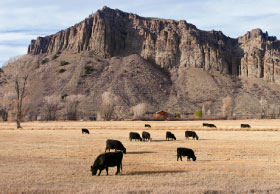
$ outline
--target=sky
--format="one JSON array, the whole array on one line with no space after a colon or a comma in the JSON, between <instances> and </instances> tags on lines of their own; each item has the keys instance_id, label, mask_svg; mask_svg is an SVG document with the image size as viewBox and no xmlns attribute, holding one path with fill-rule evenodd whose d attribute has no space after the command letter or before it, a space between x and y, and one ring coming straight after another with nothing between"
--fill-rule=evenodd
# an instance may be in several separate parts
<instances>
[{"instance_id":1,"label":"sky","mask_svg":"<svg viewBox=\"0 0 280 194\"><path fill-rule=\"evenodd\" d=\"M28 46L32 39L36 39L39 36L43 36L50 35L67 28L83 20L96 11L106 5L111 8L133 13L146 17L154 17L179 20L184 20L195 25L202 30L220 30L226 35L233 38L244 35L246 32L256 28L261 28L264 32L268 31L269 35L280 37L280 0L183 0L143 0L139 1L127 0L0 0L0 67L12 57L25 54L27 53Z\"/></svg>"}]
</instances>

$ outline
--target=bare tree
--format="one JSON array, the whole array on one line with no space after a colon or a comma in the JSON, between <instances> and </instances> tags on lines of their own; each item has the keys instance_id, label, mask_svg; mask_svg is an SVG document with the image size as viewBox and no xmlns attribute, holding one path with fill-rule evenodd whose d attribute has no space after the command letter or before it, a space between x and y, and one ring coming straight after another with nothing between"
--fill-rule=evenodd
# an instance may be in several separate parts
<instances>
[{"instance_id":1,"label":"bare tree","mask_svg":"<svg viewBox=\"0 0 280 194\"><path fill-rule=\"evenodd\" d=\"M223 115L227 117L228 118L230 116L232 116L233 110L233 101L232 97L228 96L224 98L223 101L222 111Z\"/></svg>"},{"instance_id":2,"label":"bare tree","mask_svg":"<svg viewBox=\"0 0 280 194\"><path fill-rule=\"evenodd\" d=\"M133 114L133 118L135 119L139 119L143 118L143 117L146 113L146 107L147 107L146 103L142 103L138 104L133 107L132 106Z\"/></svg>"},{"instance_id":3,"label":"bare tree","mask_svg":"<svg viewBox=\"0 0 280 194\"><path fill-rule=\"evenodd\" d=\"M17 128L21 128L21 120L23 116L23 107L24 99L26 96L26 90L29 73L26 64L22 61L21 61L20 57L14 57L16 58L11 58L9 63L14 63L5 68L5 73L10 79L14 85L15 93L15 106L16 118L16 122Z\"/></svg>"},{"instance_id":4,"label":"bare tree","mask_svg":"<svg viewBox=\"0 0 280 194\"><path fill-rule=\"evenodd\" d=\"M3 121L7 121L8 119L8 107L3 103L3 99L0 99L1 103L0 101L0 116L1 116Z\"/></svg>"},{"instance_id":5,"label":"bare tree","mask_svg":"<svg viewBox=\"0 0 280 194\"><path fill-rule=\"evenodd\" d=\"M46 119L49 120L55 120L57 119L57 115L56 115L60 101L60 96L56 95L52 95L50 96L45 96L44 98L44 102L46 105L47 112Z\"/></svg>"},{"instance_id":6,"label":"bare tree","mask_svg":"<svg viewBox=\"0 0 280 194\"><path fill-rule=\"evenodd\" d=\"M0 98L0 116L1 116L3 121L7 121L8 120L9 112L11 111L16 112L15 109L17 107L14 107L16 100L16 95L15 93L7 92L7 90L2 98Z\"/></svg>"},{"instance_id":7,"label":"bare tree","mask_svg":"<svg viewBox=\"0 0 280 194\"><path fill-rule=\"evenodd\" d=\"M202 116L205 117L206 117L206 111L205 104L203 102L202 109Z\"/></svg>"},{"instance_id":8,"label":"bare tree","mask_svg":"<svg viewBox=\"0 0 280 194\"><path fill-rule=\"evenodd\" d=\"M276 118L277 114L277 112L278 108L276 104L272 104L270 105L271 109L270 107L271 111L271 118L274 119Z\"/></svg>"},{"instance_id":9,"label":"bare tree","mask_svg":"<svg viewBox=\"0 0 280 194\"><path fill-rule=\"evenodd\" d=\"M115 102L116 98L115 95L108 91L102 94L102 105L101 116L104 120L108 121L111 120L114 110L115 106Z\"/></svg>"},{"instance_id":10,"label":"bare tree","mask_svg":"<svg viewBox=\"0 0 280 194\"><path fill-rule=\"evenodd\" d=\"M10 83L14 89L15 93L15 98L13 99L16 117L16 124L17 128L22 128L21 125L21 120L24 115L23 108L24 100L27 94L27 85L29 74L29 66L28 62L24 61L24 57L22 56L18 56L16 57L10 58L3 68L5 76L8 80L11 80Z\"/></svg>"},{"instance_id":11,"label":"bare tree","mask_svg":"<svg viewBox=\"0 0 280 194\"><path fill-rule=\"evenodd\" d=\"M14 84L15 82L16 100L17 100L16 103L16 118L17 128L22 128L20 124L21 120L23 115L22 114L23 108L22 110L23 104L23 100L26 96L26 89L28 77L28 73L24 74L20 74L19 70L18 72L17 70L15 77Z\"/></svg>"},{"instance_id":12,"label":"bare tree","mask_svg":"<svg viewBox=\"0 0 280 194\"><path fill-rule=\"evenodd\" d=\"M77 118L77 114L78 106L80 103L85 97L84 95L70 95L66 97L65 102L65 107L66 115L67 119L72 120L76 120Z\"/></svg>"},{"instance_id":13,"label":"bare tree","mask_svg":"<svg viewBox=\"0 0 280 194\"><path fill-rule=\"evenodd\" d=\"M261 107L261 116L263 119L266 115L266 111L268 104L266 99L262 96L259 102Z\"/></svg>"}]
</instances>

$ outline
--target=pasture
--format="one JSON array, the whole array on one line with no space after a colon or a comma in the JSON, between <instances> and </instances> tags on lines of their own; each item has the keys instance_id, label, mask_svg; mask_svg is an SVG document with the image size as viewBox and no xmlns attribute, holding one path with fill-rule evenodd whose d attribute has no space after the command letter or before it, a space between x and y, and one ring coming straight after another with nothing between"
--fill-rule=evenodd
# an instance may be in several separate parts
<instances>
[{"instance_id":1,"label":"pasture","mask_svg":"<svg viewBox=\"0 0 280 194\"><path fill-rule=\"evenodd\" d=\"M118 193L242 193L280 193L280 120L248 120L246 121L207 121L214 124L219 128L202 128L202 121L176 121L148 122L136 121L96 122L32 122L22 123L23 130L15 130L15 123L0 123L0 193ZM120 140L127 149L127 154L124 154L123 163L123 170L120 175L115 176L116 168L109 168L109 177L103 170L100 177L91 175L90 168L96 157L105 150L105 143L108 138ZM185 147L193 149L197 158L196 162L188 161L185 156L182 161L177 161L176 154L176 147ZM142 133L143 129L150 132L152 141L148 142L129 141L128 135L130 131ZM185 140L184 133L185 129L195 130L200 140ZM177 141L165 141L165 133L168 130L175 134ZM250 129L240 129L240 123L248 123L253 127ZM81 128L89 128L90 134L82 134ZM149 123L152 127L148 128L143 127L145 123Z\"/></svg>"}]
</instances>

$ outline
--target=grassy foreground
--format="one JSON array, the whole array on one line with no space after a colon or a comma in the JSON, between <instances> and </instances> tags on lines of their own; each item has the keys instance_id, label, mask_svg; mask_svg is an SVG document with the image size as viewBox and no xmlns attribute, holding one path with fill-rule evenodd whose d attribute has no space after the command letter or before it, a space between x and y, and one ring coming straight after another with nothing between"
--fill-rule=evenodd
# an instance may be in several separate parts
<instances>
[{"instance_id":1,"label":"grassy foreground","mask_svg":"<svg viewBox=\"0 0 280 194\"><path fill-rule=\"evenodd\" d=\"M35 122L23 123L23 130L15 130L15 123L0 123L0 193L233 193L280 193L280 120L250 120L248 121L208 121L217 125L218 129L207 129L201 127L201 121L183 122L132 122L128 121L116 122ZM108 138L121 140L128 151L123 160L123 170L119 176L114 175L116 168L109 168L109 177L103 171L100 177L91 175L90 167L97 156L105 150L105 142ZM196 162L176 161L176 147L186 147L194 149L197 158ZM150 131L153 142L130 142L128 138L129 131L141 132L145 130ZM186 140L183 133L187 128L197 131L200 140ZM176 135L177 141L165 142L165 133L168 129ZM249 123L253 128L244 130L240 129L240 123ZM83 135L80 130L83 126L91 131L91 135ZM144 123L151 123L152 129L144 128Z\"/></svg>"}]
</instances>

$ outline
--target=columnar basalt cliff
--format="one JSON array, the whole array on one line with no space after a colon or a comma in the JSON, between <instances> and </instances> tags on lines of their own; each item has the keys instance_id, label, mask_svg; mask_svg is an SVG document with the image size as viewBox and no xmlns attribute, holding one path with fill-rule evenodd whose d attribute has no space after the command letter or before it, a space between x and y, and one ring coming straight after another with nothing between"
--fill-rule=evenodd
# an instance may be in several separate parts
<instances>
[{"instance_id":1,"label":"columnar basalt cliff","mask_svg":"<svg viewBox=\"0 0 280 194\"><path fill-rule=\"evenodd\" d=\"M34 39L29 47L28 53L33 54L51 53L66 50L77 52L87 50L92 51L97 55L104 57L123 56L131 54L138 54L145 59L163 67L177 67L181 65L188 67L200 67L206 70L212 69L231 74L238 74L240 62L240 54L237 50L238 46L238 41L227 37L221 32L212 31L208 32L199 30L193 25L186 22L153 18L146 18L140 17L134 14L125 13L118 10L114 10L104 7L103 9L90 16L82 22L72 27L51 36L45 37L40 37L35 41Z\"/></svg>"},{"instance_id":2,"label":"columnar basalt cliff","mask_svg":"<svg viewBox=\"0 0 280 194\"><path fill-rule=\"evenodd\" d=\"M229 38L219 31L204 31L198 30L195 26L184 21L179 21L154 18L144 18L137 15L116 10L105 7L101 10L99 10L80 23L54 35L39 38L31 42L28 51L29 54L34 54L53 53L64 50L73 52L92 51L97 55L102 57L125 56L131 54L138 54L145 59L163 67L168 68L181 66L190 67L199 67L205 70L213 69L227 74L238 75L245 77L254 77L263 78L268 81L280 83L279 57L279 41L258 29L252 31L237 39Z\"/></svg>"},{"instance_id":3,"label":"columnar basalt cliff","mask_svg":"<svg viewBox=\"0 0 280 194\"><path fill-rule=\"evenodd\" d=\"M277 40L276 37L270 37L267 33L263 33L260 29L256 29L249 32L242 37L239 37L238 40L240 47L243 51L244 54L241 59L241 76L246 77L252 77L263 78L269 82L275 82L280 84L280 59L279 61L280 53L280 41Z\"/></svg>"}]
</instances>

